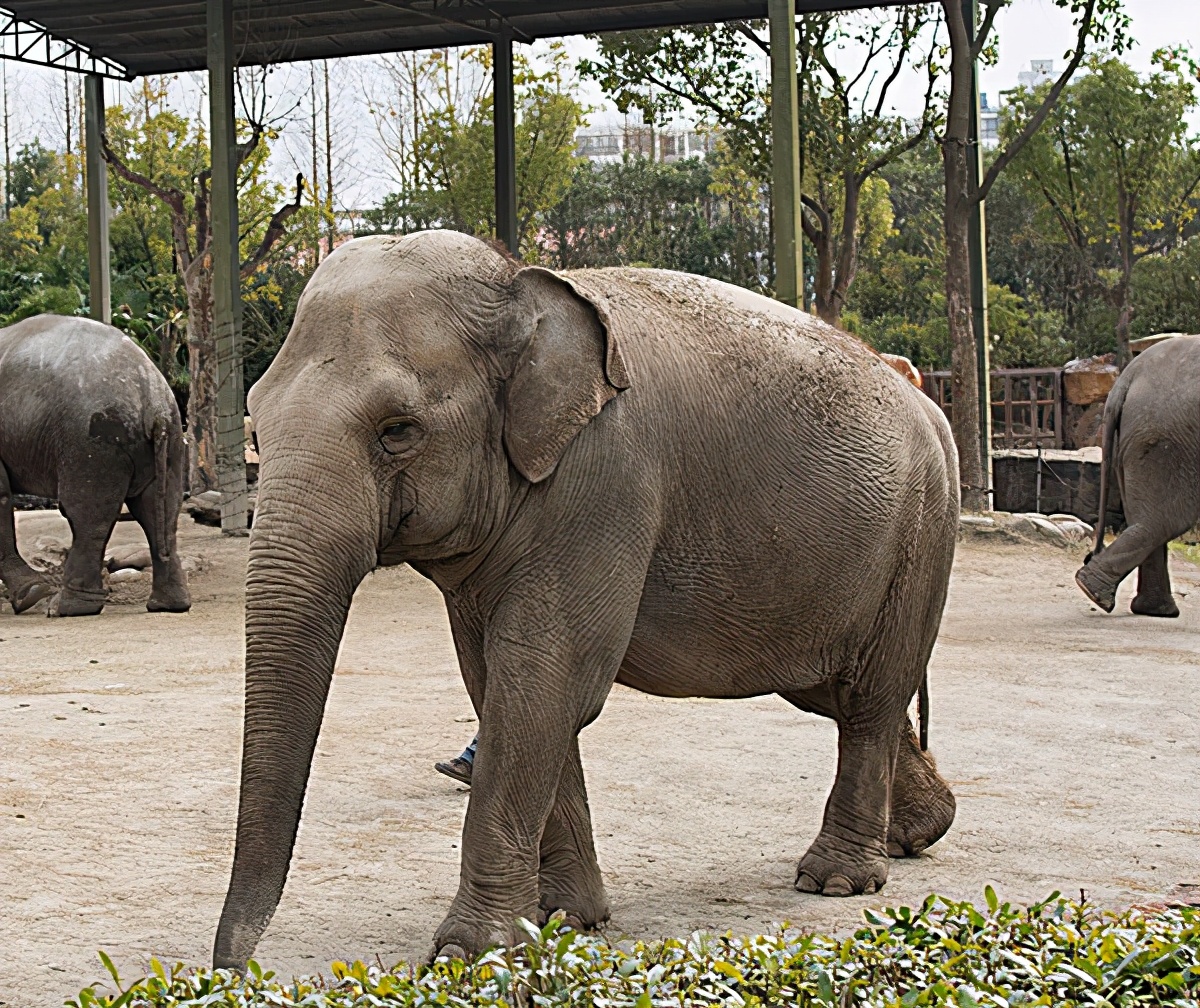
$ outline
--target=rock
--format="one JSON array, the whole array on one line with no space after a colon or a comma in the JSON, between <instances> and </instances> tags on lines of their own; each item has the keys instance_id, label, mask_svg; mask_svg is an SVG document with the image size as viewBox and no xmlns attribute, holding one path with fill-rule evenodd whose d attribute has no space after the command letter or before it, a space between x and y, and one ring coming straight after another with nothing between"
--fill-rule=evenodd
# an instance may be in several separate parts
<instances>
[{"instance_id":1,"label":"rock","mask_svg":"<svg viewBox=\"0 0 1200 1008\"><path fill-rule=\"evenodd\" d=\"M1106 398L1116 381L1119 371L1112 354L1094 357L1075 359L1067 363L1063 369L1063 386L1067 401L1078 406L1084 406L1102 401Z\"/></svg>"},{"instance_id":2,"label":"rock","mask_svg":"<svg viewBox=\"0 0 1200 1008\"><path fill-rule=\"evenodd\" d=\"M964 526L968 528L991 528L996 526L996 522L994 518L981 515L964 514L959 517L960 526Z\"/></svg>"},{"instance_id":3,"label":"rock","mask_svg":"<svg viewBox=\"0 0 1200 1008\"><path fill-rule=\"evenodd\" d=\"M133 546L115 547L105 559L105 565L108 571L113 572L126 569L143 570L152 566L152 558L148 546L131 545Z\"/></svg>"},{"instance_id":4,"label":"rock","mask_svg":"<svg viewBox=\"0 0 1200 1008\"><path fill-rule=\"evenodd\" d=\"M28 558L30 566L39 571L48 571L57 569L62 567L69 549L69 544L53 536L43 536L34 541L32 553Z\"/></svg>"},{"instance_id":5,"label":"rock","mask_svg":"<svg viewBox=\"0 0 1200 1008\"><path fill-rule=\"evenodd\" d=\"M1094 534L1094 530L1092 526L1084 522L1077 520L1076 521L1055 523L1060 531L1072 542L1084 542L1090 540Z\"/></svg>"},{"instance_id":6,"label":"rock","mask_svg":"<svg viewBox=\"0 0 1200 1008\"><path fill-rule=\"evenodd\" d=\"M1018 534L1034 539L1040 539L1050 542L1057 546L1064 547L1068 544L1068 538L1057 524L1039 514L1013 514L1013 520L1009 528Z\"/></svg>"},{"instance_id":7,"label":"rock","mask_svg":"<svg viewBox=\"0 0 1200 1008\"><path fill-rule=\"evenodd\" d=\"M140 570L129 568L117 570L109 575L108 581L110 585L124 583L140 581L146 578L146 574Z\"/></svg>"}]
</instances>

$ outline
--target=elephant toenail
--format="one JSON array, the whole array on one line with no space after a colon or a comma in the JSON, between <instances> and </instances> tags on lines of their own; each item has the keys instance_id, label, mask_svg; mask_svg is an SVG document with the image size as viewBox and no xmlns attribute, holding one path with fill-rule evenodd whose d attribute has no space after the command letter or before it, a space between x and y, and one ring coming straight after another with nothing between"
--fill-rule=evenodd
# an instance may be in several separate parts
<instances>
[{"instance_id":1,"label":"elephant toenail","mask_svg":"<svg viewBox=\"0 0 1200 1008\"><path fill-rule=\"evenodd\" d=\"M907 854L905 848L898 842L890 839L887 844L887 852L889 857L894 858L904 858Z\"/></svg>"},{"instance_id":2,"label":"elephant toenail","mask_svg":"<svg viewBox=\"0 0 1200 1008\"><path fill-rule=\"evenodd\" d=\"M879 890L879 886L877 882L874 878L870 878L862 890L863 894L870 895L877 893Z\"/></svg>"},{"instance_id":3,"label":"elephant toenail","mask_svg":"<svg viewBox=\"0 0 1200 1008\"><path fill-rule=\"evenodd\" d=\"M795 883L795 887L798 891L808 893L821 893L821 887L818 881L814 878L806 873L801 872L798 876Z\"/></svg>"},{"instance_id":4,"label":"elephant toenail","mask_svg":"<svg viewBox=\"0 0 1200 1008\"><path fill-rule=\"evenodd\" d=\"M826 881L822 891L824 895L837 897L852 895L855 891L853 885L849 879L842 875L834 874L829 877Z\"/></svg>"}]
</instances>

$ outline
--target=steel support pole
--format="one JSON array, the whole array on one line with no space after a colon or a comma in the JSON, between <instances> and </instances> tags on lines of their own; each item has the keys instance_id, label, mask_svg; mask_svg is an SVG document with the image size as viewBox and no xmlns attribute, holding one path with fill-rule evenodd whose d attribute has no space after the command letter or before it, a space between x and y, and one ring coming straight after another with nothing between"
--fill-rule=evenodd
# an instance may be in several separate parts
<instances>
[{"instance_id":1,"label":"steel support pole","mask_svg":"<svg viewBox=\"0 0 1200 1008\"><path fill-rule=\"evenodd\" d=\"M207 48L209 79L212 168L210 204L212 244L213 337L217 359L217 399L216 464L221 503L221 527L224 534L247 535L247 508L241 330L240 264L237 195L237 161L234 92L235 53L233 43L232 0L207 0Z\"/></svg>"},{"instance_id":2,"label":"steel support pole","mask_svg":"<svg viewBox=\"0 0 1200 1008\"><path fill-rule=\"evenodd\" d=\"M515 255L519 255L517 207L515 139L515 104L513 66L513 43L511 37L504 37L493 42L493 80L496 237Z\"/></svg>"},{"instance_id":3,"label":"steel support pole","mask_svg":"<svg viewBox=\"0 0 1200 1008\"><path fill-rule=\"evenodd\" d=\"M991 504L992 470L992 431L990 395L990 343L988 309L988 280L985 205L981 202L974 203L970 214L968 235L973 319L978 375L981 452L985 484L988 488L988 499ZM968 159L971 192L977 194L983 175L983 151L981 141L981 123L978 61L972 61L971 112L968 136L970 152ZM972 39L979 23L978 0L962 0L964 22Z\"/></svg>"},{"instance_id":4,"label":"steel support pole","mask_svg":"<svg viewBox=\"0 0 1200 1008\"><path fill-rule=\"evenodd\" d=\"M772 189L772 220L775 266L775 296L779 301L803 308L803 261L801 214L801 181L799 147L799 110L796 49L795 0L768 0L771 70Z\"/></svg>"},{"instance_id":5,"label":"steel support pole","mask_svg":"<svg viewBox=\"0 0 1200 1008\"><path fill-rule=\"evenodd\" d=\"M108 324L111 320L111 286L109 224L110 213L108 197L107 165L103 158L101 137L104 131L105 110L104 106L103 77L90 73L85 80L85 168L87 199L90 315L93 319Z\"/></svg>"}]
</instances>

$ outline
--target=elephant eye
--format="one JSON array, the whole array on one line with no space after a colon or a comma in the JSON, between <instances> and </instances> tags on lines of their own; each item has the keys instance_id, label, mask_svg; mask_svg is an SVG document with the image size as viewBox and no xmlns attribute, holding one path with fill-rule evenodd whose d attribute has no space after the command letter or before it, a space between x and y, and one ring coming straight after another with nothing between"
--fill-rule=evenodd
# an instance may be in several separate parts
<instances>
[{"instance_id":1,"label":"elephant eye","mask_svg":"<svg viewBox=\"0 0 1200 1008\"><path fill-rule=\"evenodd\" d=\"M379 438L381 446L389 453L395 455L400 455L410 451L416 446L420 433L420 427L415 421L403 419L387 420L379 429Z\"/></svg>"}]
</instances>

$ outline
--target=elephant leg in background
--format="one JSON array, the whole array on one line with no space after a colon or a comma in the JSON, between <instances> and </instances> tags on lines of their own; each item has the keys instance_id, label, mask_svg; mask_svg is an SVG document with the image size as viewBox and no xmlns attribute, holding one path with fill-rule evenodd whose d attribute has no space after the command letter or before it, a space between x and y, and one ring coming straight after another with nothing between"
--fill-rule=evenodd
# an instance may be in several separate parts
<instances>
[{"instance_id":1,"label":"elephant leg in background","mask_svg":"<svg viewBox=\"0 0 1200 1008\"><path fill-rule=\"evenodd\" d=\"M567 923L577 930L591 929L609 918L609 907L602 876L595 853L590 811L577 738L574 738L562 770L556 801L542 833L539 874L539 901L541 909L548 915L558 910L565 911Z\"/></svg>"},{"instance_id":2,"label":"elephant leg in background","mask_svg":"<svg viewBox=\"0 0 1200 1008\"><path fill-rule=\"evenodd\" d=\"M906 716L900 728L900 739L891 792L887 847L890 857L916 856L941 838L949 829L956 814L956 800L948 785L941 777L930 754L921 750L918 738Z\"/></svg>"},{"instance_id":3,"label":"elephant leg in background","mask_svg":"<svg viewBox=\"0 0 1200 1008\"><path fill-rule=\"evenodd\" d=\"M121 473L109 485L93 480L60 489L60 508L71 526L72 542L64 567L62 587L51 603L49 614L55 616L97 615L103 608L106 598L102 575L104 552L118 518L128 485L128 477Z\"/></svg>"},{"instance_id":4,"label":"elephant leg in background","mask_svg":"<svg viewBox=\"0 0 1200 1008\"><path fill-rule=\"evenodd\" d=\"M1128 525L1102 552L1094 555L1076 574L1076 583L1094 603L1108 613L1115 607L1117 587L1136 568L1141 568L1138 593L1133 612L1148 615L1173 616L1179 613L1171 596L1167 568L1166 543L1187 531L1196 519L1197 507L1195 483L1194 465L1189 467L1180 460L1151 450L1139 462L1137 468L1124 471L1120 482L1123 503Z\"/></svg>"},{"instance_id":5,"label":"elephant leg in background","mask_svg":"<svg viewBox=\"0 0 1200 1008\"><path fill-rule=\"evenodd\" d=\"M1179 609L1173 597L1168 566L1168 546L1166 542L1151 552L1138 568L1138 585L1137 592L1130 605L1131 610L1134 614L1164 617L1179 617Z\"/></svg>"},{"instance_id":6,"label":"elephant leg in background","mask_svg":"<svg viewBox=\"0 0 1200 1008\"><path fill-rule=\"evenodd\" d=\"M147 604L147 611L187 612L191 604L186 578L176 546L175 524L177 520L177 509L161 499L166 492L155 480L138 496L129 498L127 502L130 512L142 527L149 544L153 567L153 588ZM160 542L159 527L161 523L159 516L165 511L168 523L163 530L166 542ZM165 548L168 557L165 561L160 557Z\"/></svg>"},{"instance_id":7,"label":"elephant leg in background","mask_svg":"<svg viewBox=\"0 0 1200 1008\"><path fill-rule=\"evenodd\" d=\"M55 589L25 562L17 549L12 494L7 469L0 463L0 577L6 588L13 611L17 614L24 612L41 600L53 594Z\"/></svg>"}]
</instances>

